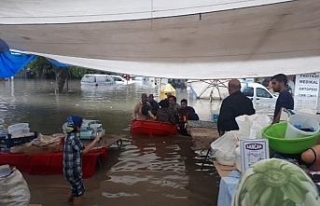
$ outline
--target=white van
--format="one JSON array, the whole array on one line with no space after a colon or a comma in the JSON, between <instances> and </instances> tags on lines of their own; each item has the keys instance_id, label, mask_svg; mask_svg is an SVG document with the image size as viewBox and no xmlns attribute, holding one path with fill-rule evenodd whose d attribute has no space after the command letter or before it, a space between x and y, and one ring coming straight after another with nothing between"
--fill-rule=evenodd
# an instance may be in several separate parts
<instances>
[{"instance_id":1,"label":"white van","mask_svg":"<svg viewBox=\"0 0 320 206\"><path fill-rule=\"evenodd\" d=\"M241 83L242 88L241 89L241 90L245 96L252 100L255 108L261 110L271 110L268 112L273 112L278 96L279 95L273 94L267 89L267 88L260 84L258 83L250 82L248 83Z\"/></svg>"},{"instance_id":2,"label":"white van","mask_svg":"<svg viewBox=\"0 0 320 206\"><path fill-rule=\"evenodd\" d=\"M82 77L81 82L81 86L100 86L113 85L115 83L113 79L110 75L102 74L86 74Z\"/></svg>"}]
</instances>

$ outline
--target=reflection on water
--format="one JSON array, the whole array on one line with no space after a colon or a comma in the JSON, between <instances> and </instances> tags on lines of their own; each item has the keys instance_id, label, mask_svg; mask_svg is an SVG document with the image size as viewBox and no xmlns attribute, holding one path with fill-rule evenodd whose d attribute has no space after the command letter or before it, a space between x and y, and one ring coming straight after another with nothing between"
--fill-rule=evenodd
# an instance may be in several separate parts
<instances>
[{"instance_id":1,"label":"reflection on water","mask_svg":"<svg viewBox=\"0 0 320 206\"><path fill-rule=\"evenodd\" d=\"M78 81L69 82L69 92L58 95L54 95L55 83L48 81L32 81L16 80L12 82L0 82L0 115L5 121L6 125L19 122L29 122L32 130L47 134L61 132L61 126L66 116L72 114L77 114L89 119L98 119L102 121L107 133L121 133L127 135L120 150L115 146L111 147L108 159L97 171L95 176L85 181L87 190L84 200L86 205L125 205L129 204L143 206L156 205L190 205L216 205L218 177L211 165L202 167L202 158L191 150L192 143L191 139L184 137L154 137L130 136L128 128L132 111L142 92L153 93L153 88L141 85L119 86L104 88L81 88ZM65 201L68 193L68 185L62 176L32 176L24 174L31 190L33 203L40 203L46 206L67 205ZM210 113L213 108L218 106L219 102L211 103L207 100L196 100L189 97L187 91L178 91L178 99L187 98L190 104L195 107L201 119L210 119Z\"/></svg>"},{"instance_id":2,"label":"reflection on water","mask_svg":"<svg viewBox=\"0 0 320 206\"><path fill-rule=\"evenodd\" d=\"M132 205L161 205L165 204L170 205L215 205L217 192L217 179L211 165L210 170L201 170L197 163L194 152L190 149L192 142L188 139L181 137L154 138L138 136L134 136L125 143L125 147L118 157L108 172L108 179L102 187L107 188L102 196L114 198L106 200L110 204L121 205L119 203L128 204L129 200Z\"/></svg>"},{"instance_id":3,"label":"reflection on water","mask_svg":"<svg viewBox=\"0 0 320 206\"><path fill-rule=\"evenodd\" d=\"M218 185L217 180L217 174L213 171L212 166L202 168L198 166L200 159L197 159L194 153L190 148L192 142L188 139L181 137L154 138L138 136L136 137L129 137L124 140L123 146L120 150L115 147L111 147L108 159L96 173L95 176L85 181L87 191L85 195L85 205L140 205L145 206L154 205L183 206L188 205L192 206L201 205L216 205L216 201ZM33 176L25 175L30 187L32 196L32 202L50 206L59 205L66 205L65 201L68 191L68 185L61 176Z\"/></svg>"}]
</instances>

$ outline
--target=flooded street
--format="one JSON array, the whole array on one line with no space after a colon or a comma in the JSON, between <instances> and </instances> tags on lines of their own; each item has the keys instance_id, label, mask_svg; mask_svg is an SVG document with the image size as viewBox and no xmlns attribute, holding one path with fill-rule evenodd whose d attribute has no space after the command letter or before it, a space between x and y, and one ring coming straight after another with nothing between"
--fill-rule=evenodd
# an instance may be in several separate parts
<instances>
[{"instance_id":1,"label":"flooded street","mask_svg":"<svg viewBox=\"0 0 320 206\"><path fill-rule=\"evenodd\" d=\"M183 205L193 206L208 205L212 206L216 205L219 178L212 166L202 166L203 156L191 150L192 143L190 138L177 136L173 137L158 137L130 136L129 127L132 111L142 92L152 93L153 89L147 85L136 85L101 88L81 88L79 81L68 82L69 92L55 95L55 83L48 81L36 81L15 79L14 81L0 82L0 117L4 119L6 126L20 122L29 122L31 130L46 134L61 132L61 126L67 116L71 114L77 114L82 116L86 119L100 119L107 134L121 134L125 135L121 149L114 145L110 148L108 157L98 169L94 176L85 180L86 192L84 199L85 205L126 205L130 204L143 206L156 205L176 206ZM69 190L69 186L62 175L55 175L45 176L24 174L30 188L32 197L31 202L46 206L67 205L66 200ZM221 105L219 101L211 103L207 100L195 100L189 97L185 90L177 92L178 101L184 98L188 99L190 105L194 107L202 120L209 120L211 116L211 110L216 109Z\"/></svg>"},{"instance_id":2,"label":"flooded street","mask_svg":"<svg viewBox=\"0 0 320 206\"><path fill-rule=\"evenodd\" d=\"M135 85L123 86L119 85L115 86L93 87L89 86L81 88L80 81L72 81L68 83L69 93L65 92L55 96L55 82L49 81L43 81L14 79L14 81L6 81L0 82L0 114L6 125L21 122L29 122L32 130L47 134L61 132L61 126L67 116L71 114L77 114L82 116L86 119L98 119L102 121L107 133L121 134L128 131L128 127L130 122L132 112L135 105L140 99L141 93L153 93L155 89L147 85ZM188 99L189 105L193 106L198 114L201 120L211 120L211 110L219 108L221 101L196 100L184 90L182 91L177 91L177 102L184 98Z\"/></svg>"},{"instance_id":3,"label":"flooded street","mask_svg":"<svg viewBox=\"0 0 320 206\"><path fill-rule=\"evenodd\" d=\"M201 205L216 205L216 201L218 189L218 177L212 167L201 167L201 160L204 158L198 158L190 148L191 144L190 140L178 137L172 138L159 138L153 139L146 137L129 137L124 143L122 149L111 147L108 159L104 162L102 168L99 168L94 176L84 181L87 191L84 197L85 205L129 205L127 204L147 206L152 205L156 206L165 205L171 206L188 205L192 206ZM43 176L25 175L26 180L28 181L32 196L32 203L40 203L46 206L66 205L66 198L69 190L68 185L62 176Z\"/></svg>"}]
</instances>

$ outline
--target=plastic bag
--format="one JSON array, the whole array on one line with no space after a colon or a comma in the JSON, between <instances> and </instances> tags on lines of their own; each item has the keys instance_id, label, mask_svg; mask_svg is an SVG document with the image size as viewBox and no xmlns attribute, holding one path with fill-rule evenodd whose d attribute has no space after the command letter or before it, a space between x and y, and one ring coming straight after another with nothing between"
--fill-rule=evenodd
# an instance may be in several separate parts
<instances>
[{"instance_id":1,"label":"plastic bag","mask_svg":"<svg viewBox=\"0 0 320 206\"><path fill-rule=\"evenodd\" d=\"M261 114L254 114L256 115L251 115L252 117L252 123L250 129L250 137L255 139L260 138L262 138L262 132L263 128L264 128L270 125L271 124L271 120L267 115Z\"/></svg>"},{"instance_id":2,"label":"plastic bag","mask_svg":"<svg viewBox=\"0 0 320 206\"><path fill-rule=\"evenodd\" d=\"M235 156L234 152L237 145L239 132L237 131L228 131L223 135L212 143L211 145L211 149L214 154L214 156L219 164L226 165L234 165L235 161Z\"/></svg>"},{"instance_id":3,"label":"plastic bag","mask_svg":"<svg viewBox=\"0 0 320 206\"><path fill-rule=\"evenodd\" d=\"M261 114L255 114L251 115L243 115L236 117L236 121L239 127L239 138L242 139L253 139L262 138L262 129L267 126L270 125L271 121L271 120L267 115Z\"/></svg>"},{"instance_id":4,"label":"plastic bag","mask_svg":"<svg viewBox=\"0 0 320 206\"><path fill-rule=\"evenodd\" d=\"M29 189L27 184L25 180L19 170L10 168L9 165L2 165L0 169L2 171L8 171L9 169L9 173L0 176L0 205L11 206L24 206L29 205L30 199L31 197Z\"/></svg>"},{"instance_id":5,"label":"plastic bag","mask_svg":"<svg viewBox=\"0 0 320 206\"><path fill-rule=\"evenodd\" d=\"M251 129L252 122L249 117L251 116L246 115L242 115L235 118L235 119L239 127L239 137L242 138L249 138L250 136L250 127Z\"/></svg>"}]
</instances>

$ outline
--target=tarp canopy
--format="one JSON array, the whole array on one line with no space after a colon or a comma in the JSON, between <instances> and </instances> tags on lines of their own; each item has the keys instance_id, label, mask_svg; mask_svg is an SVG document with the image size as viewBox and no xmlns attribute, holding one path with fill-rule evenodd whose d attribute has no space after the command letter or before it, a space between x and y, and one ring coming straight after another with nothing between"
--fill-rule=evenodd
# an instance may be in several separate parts
<instances>
[{"instance_id":1,"label":"tarp canopy","mask_svg":"<svg viewBox=\"0 0 320 206\"><path fill-rule=\"evenodd\" d=\"M71 65L59 62L59 61L52 59L47 58L48 61L53 65L58 68L69 68Z\"/></svg>"},{"instance_id":2,"label":"tarp canopy","mask_svg":"<svg viewBox=\"0 0 320 206\"><path fill-rule=\"evenodd\" d=\"M200 0L196 1L192 0L121 0L113 1L95 0L91 1L83 0L71 0L67 1L59 0L2 0L0 10L0 37L13 49L44 56L64 63L113 72L161 77L196 79L217 79L237 77L247 77L270 76L280 72L287 74L293 74L319 72L320 58L320 0Z\"/></svg>"},{"instance_id":3,"label":"tarp canopy","mask_svg":"<svg viewBox=\"0 0 320 206\"><path fill-rule=\"evenodd\" d=\"M5 42L0 39L0 78L8 78L13 76L26 65L31 61L33 60L35 56L33 55L24 54L18 53L11 53L8 46Z\"/></svg>"},{"instance_id":4,"label":"tarp canopy","mask_svg":"<svg viewBox=\"0 0 320 206\"><path fill-rule=\"evenodd\" d=\"M22 69L29 63L34 60L36 56L32 54L28 54L13 52L11 52L8 45L1 39L0 40L0 78L8 78L13 76ZM53 59L48 59L49 62L54 65L58 68L65 68L70 66L70 65L59 62Z\"/></svg>"}]
</instances>

